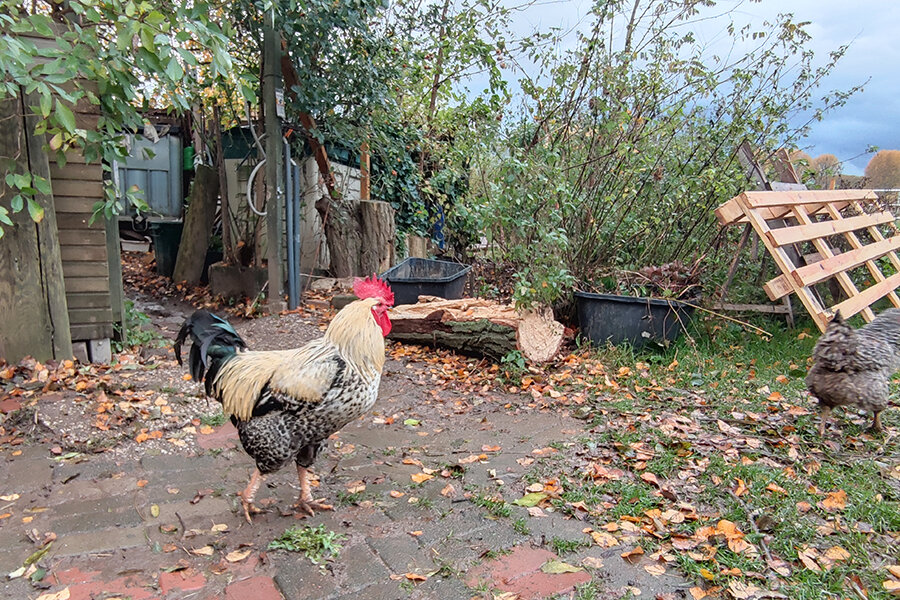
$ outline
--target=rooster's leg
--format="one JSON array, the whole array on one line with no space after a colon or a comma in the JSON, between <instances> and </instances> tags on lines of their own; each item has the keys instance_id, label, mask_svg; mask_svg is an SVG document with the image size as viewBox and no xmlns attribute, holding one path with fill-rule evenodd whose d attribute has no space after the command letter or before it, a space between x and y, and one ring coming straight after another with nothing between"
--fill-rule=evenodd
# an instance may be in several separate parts
<instances>
[{"instance_id":1,"label":"rooster's leg","mask_svg":"<svg viewBox=\"0 0 900 600\"><path fill-rule=\"evenodd\" d=\"M882 431L882 426L880 418L881 411L874 411L874 417L872 427L874 431L878 432Z\"/></svg>"},{"instance_id":2,"label":"rooster's leg","mask_svg":"<svg viewBox=\"0 0 900 600\"><path fill-rule=\"evenodd\" d=\"M820 404L820 415L819 434L821 438L824 435L825 431L826 422L831 412L831 407L824 404Z\"/></svg>"},{"instance_id":3,"label":"rooster's leg","mask_svg":"<svg viewBox=\"0 0 900 600\"><path fill-rule=\"evenodd\" d=\"M259 469L255 469L246 487L239 495L243 509L244 515L248 523L252 523L251 514L256 514L262 511L253 504L255 495L262 482L263 477Z\"/></svg>"},{"instance_id":4,"label":"rooster's leg","mask_svg":"<svg viewBox=\"0 0 900 600\"><path fill-rule=\"evenodd\" d=\"M300 497L293 507L299 511L304 516L312 516L316 510L332 510L333 506L319 502L314 500L311 492L311 488L307 476L307 469L299 464L297 467L299 483L301 490Z\"/></svg>"}]
</instances>

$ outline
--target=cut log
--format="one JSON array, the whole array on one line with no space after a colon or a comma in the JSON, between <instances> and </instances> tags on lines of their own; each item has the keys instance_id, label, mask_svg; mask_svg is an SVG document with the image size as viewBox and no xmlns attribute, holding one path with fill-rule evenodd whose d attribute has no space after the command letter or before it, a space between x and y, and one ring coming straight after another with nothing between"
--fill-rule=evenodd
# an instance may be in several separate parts
<instances>
[{"instance_id":1,"label":"cut log","mask_svg":"<svg viewBox=\"0 0 900 600\"><path fill-rule=\"evenodd\" d=\"M562 324L554 320L549 309L533 311L518 311L514 307L482 299L469 299L447 300L431 296L420 296L417 304L396 306L389 315L393 326L389 338L401 341L433 345L453 349L465 353L482 355L497 359L501 359L512 351L519 350L527 360L536 363L548 362L556 357L562 344L564 328Z\"/></svg>"},{"instance_id":2,"label":"cut log","mask_svg":"<svg viewBox=\"0 0 900 600\"><path fill-rule=\"evenodd\" d=\"M191 189L190 202L186 212L182 234L173 274L173 281L184 281L195 284L200 282L214 221L218 191L218 172L211 168L202 165L197 168L196 176Z\"/></svg>"},{"instance_id":3,"label":"cut log","mask_svg":"<svg viewBox=\"0 0 900 600\"><path fill-rule=\"evenodd\" d=\"M395 239L395 228L394 209L388 202L362 200L359 205L361 225L361 241L360 274L366 276L377 273L381 273L389 269L393 263Z\"/></svg>"}]
</instances>

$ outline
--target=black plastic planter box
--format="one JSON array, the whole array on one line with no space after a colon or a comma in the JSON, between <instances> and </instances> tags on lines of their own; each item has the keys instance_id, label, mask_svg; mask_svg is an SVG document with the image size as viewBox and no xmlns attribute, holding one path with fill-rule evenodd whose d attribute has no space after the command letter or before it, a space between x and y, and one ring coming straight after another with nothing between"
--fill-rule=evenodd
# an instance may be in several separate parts
<instances>
[{"instance_id":1,"label":"black plastic planter box","mask_svg":"<svg viewBox=\"0 0 900 600\"><path fill-rule=\"evenodd\" d=\"M610 342L615 345L627 342L637 349L652 341L662 343L674 341L693 317L694 309L678 301L582 292L575 292L579 324L582 334L597 346Z\"/></svg>"},{"instance_id":2,"label":"black plastic planter box","mask_svg":"<svg viewBox=\"0 0 900 600\"><path fill-rule=\"evenodd\" d=\"M428 295L441 297L447 299L459 299L462 295L467 275L472 266L452 262L419 258L408 258L384 273L381 277L389 283L395 296L395 305L416 303L419 295Z\"/></svg>"}]
</instances>

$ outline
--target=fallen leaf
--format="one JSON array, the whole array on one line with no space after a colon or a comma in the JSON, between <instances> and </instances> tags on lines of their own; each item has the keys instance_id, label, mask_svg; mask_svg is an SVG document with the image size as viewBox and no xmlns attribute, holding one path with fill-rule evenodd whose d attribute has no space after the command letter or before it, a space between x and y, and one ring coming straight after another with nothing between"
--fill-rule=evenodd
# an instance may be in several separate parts
<instances>
[{"instance_id":1,"label":"fallen leaf","mask_svg":"<svg viewBox=\"0 0 900 600\"><path fill-rule=\"evenodd\" d=\"M226 554L225 559L229 562L237 562L241 561L245 559L252 553L252 549L248 549L242 550L237 550L230 552Z\"/></svg>"},{"instance_id":2,"label":"fallen leaf","mask_svg":"<svg viewBox=\"0 0 900 600\"><path fill-rule=\"evenodd\" d=\"M214 548L209 545L196 549L192 549L189 551L193 554L201 556L211 556L214 552Z\"/></svg>"},{"instance_id":3,"label":"fallen leaf","mask_svg":"<svg viewBox=\"0 0 900 600\"><path fill-rule=\"evenodd\" d=\"M483 445L481 448L482 452L500 452L501 450L501 446L497 445Z\"/></svg>"},{"instance_id":4,"label":"fallen leaf","mask_svg":"<svg viewBox=\"0 0 900 600\"><path fill-rule=\"evenodd\" d=\"M689 590L693 599L696 600L701 600L708 595L706 591L699 587L691 587Z\"/></svg>"},{"instance_id":5,"label":"fallen leaf","mask_svg":"<svg viewBox=\"0 0 900 600\"><path fill-rule=\"evenodd\" d=\"M213 524L211 528L211 532L216 533L220 533L227 532L229 528L228 525L223 523L224 524Z\"/></svg>"},{"instance_id":6,"label":"fallen leaf","mask_svg":"<svg viewBox=\"0 0 900 600\"><path fill-rule=\"evenodd\" d=\"M602 558L590 557L590 556L582 559L581 564L586 567L590 568L597 569L603 568L604 564Z\"/></svg>"},{"instance_id":7,"label":"fallen leaf","mask_svg":"<svg viewBox=\"0 0 900 600\"><path fill-rule=\"evenodd\" d=\"M440 492L442 496L447 497L451 497L455 495L456 491L453 485L448 483Z\"/></svg>"},{"instance_id":8,"label":"fallen leaf","mask_svg":"<svg viewBox=\"0 0 900 600\"><path fill-rule=\"evenodd\" d=\"M406 573L405 576L406 579L412 581L427 581L427 576L415 573Z\"/></svg>"},{"instance_id":9,"label":"fallen leaf","mask_svg":"<svg viewBox=\"0 0 900 600\"><path fill-rule=\"evenodd\" d=\"M846 550L839 546L833 546L824 552L824 556L829 559L833 561L838 562L842 561L849 560L851 556Z\"/></svg>"},{"instance_id":10,"label":"fallen leaf","mask_svg":"<svg viewBox=\"0 0 900 600\"><path fill-rule=\"evenodd\" d=\"M405 493L401 491L395 490L391 490L389 493L390 496L394 498L400 498L406 495L405 494Z\"/></svg>"},{"instance_id":11,"label":"fallen leaf","mask_svg":"<svg viewBox=\"0 0 900 600\"><path fill-rule=\"evenodd\" d=\"M606 548L611 548L617 546L619 542L614 536L608 533L593 531L590 534L595 543L599 546Z\"/></svg>"},{"instance_id":12,"label":"fallen leaf","mask_svg":"<svg viewBox=\"0 0 900 600\"><path fill-rule=\"evenodd\" d=\"M584 570L582 567L578 567L558 560L550 560L541 566L541 571L548 574L556 574L580 572Z\"/></svg>"},{"instance_id":13,"label":"fallen leaf","mask_svg":"<svg viewBox=\"0 0 900 600\"><path fill-rule=\"evenodd\" d=\"M137 487L142 488L148 484L149 483L148 480L142 479L137 481Z\"/></svg>"},{"instance_id":14,"label":"fallen leaf","mask_svg":"<svg viewBox=\"0 0 900 600\"><path fill-rule=\"evenodd\" d=\"M415 473L410 476L412 481L418 484L429 480L434 478L434 475L429 474L425 473Z\"/></svg>"},{"instance_id":15,"label":"fallen leaf","mask_svg":"<svg viewBox=\"0 0 900 600\"><path fill-rule=\"evenodd\" d=\"M160 509L158 505L153 503L150 507L150 514L153 518L157 518L158 517L160 513Z\"/></svg>"},{"instance_id":16,"label":"fallen leaf","mask_svg":"<svg viewBox=\"0 0 900 600\"><path fill-rule=\"evenodd\" d=\"M366 485L363 481L359 480L347 484L347 492L351 494L360 493L366 490Z\"/></svg>"},{"instance_id":17,"label":"fallen leaf","mask_svg":"<svg viewBox=\"0 0 900 600\"><path fill-rule=\"evenodd\" d=\"M53 593L44 594L38 597L37 600L68 600L70 597L70 592L68 587L64 588L64 589L57 592Z\"/></svg>"},{"instance_id":18,"label":"fallen leaf","mask_svg":"<svg viewBox=\"0 0 900 600\"><path fill-rule=\"evenodd\" d=\"M900 580L900 565L891 565L886 567L889 572L895 577L899 578Z\"/></svg>"},{"instance_id":19,"label":"fallen leaf","mask_svg":"<svg viewBox=\"0 0 900 600\"><path fill-rule=\"evenodd\" d=\"M420 423L420 421L416 419L409 418L404 420L403 424L409 426L418 426Z\"/></svg>"},{"instance_id":20,"label":"fallen leaf","mask_svg":"<svg viewBox=\"0 0 900 600\"><path fill-rule=\"evenodd\" d=\"M422 535L424 531L418 530L414 531L412 531L406 532L410 535L414 537L417 537Z\"/></svg>"},{"instance_id":21,"label":"fallen leaf","mask_svg":"<svg viewBox=\"0 0 900 600\"><path fill-rule=\"evenodd\" d=\"M743 583L739 581L731 581L728 586L730 592L733 597L739 600L744 600L758 597L756 593L760 591L760 588L752 584L747 583Z\"/></svg>"},{"instance_id":22,"label":"fallen leaf","mask_svg":"<svg viewBox=\"0 0 900 600\"><path fill-rule=\"evenodd\" d=\"M846 508L847 498L847 493L843 490L839 490L827 494L825 499L819 502L820 507L827 511L832 512L840 511Z\"/></svg>"},{"instance_id":23,"label":"fallen leaf","mask_svg":"<svg viewBox=\"0 0 900 600\"><path fill-rule=\"evenodd\" d=\"M526 507L531 507L535 506L548 497L548 494L541 492L532 492L534 493L529 493L513 502L516 505Z\"/></svg>"},{"instance_id":24,"label":"fallen leaf","mask_svg":"<svg viewBox=\"0 0 900 600\"><path fill-rule=\"evenodd\" d=\"M4 495L0 496L0 500L7 502L13 502L20 498L19 494L15 494Z\"/></svg>"},{"instance_id":25,"label":"fallen leaf","mask_svg":"<svg viewBox=\"0 0 900 600\"><path fill-rule=\"evenodd\" d=\"M644 570L648 572L651 576L657 577L665 574L666 570L665 566L658 564L654 564L650 565L645 565Z\"/></svg>"},{"instance_id":26,"label":"fallen leaf","mask_svg":"<svg viewBox=\"0 0 900 600\"><path fill-rule=\"evenodd\" d=\"M886 591L890 592L893 595L900 595L900 581L888 580L883 581L882 585Z\"/></svg>"},{"instance_id":27,"label":"fallen leaf","mask_svg":"<svg viewBox=\"0 0 900 600\"><path fill-rule=\"evenodd\" d=\"M644 554L644 550L641 546L637 546L632 549L622 553L620 555L622 558L630 562L634 562L638 560L640 556Z\"/></svg>"},{"instance_id":28,"label":"fallen leaf","mask_svg":"<svg viewBox=\"0 0 900 600\"><path fill-rule=\"evenodd\" d=\"M818 565L814 559L814 557L809 554L809 551L798 550L798 557L801 562L806 568L815 572L821 572L822 570L820 566Z\"/></svg>"}]
</instances>

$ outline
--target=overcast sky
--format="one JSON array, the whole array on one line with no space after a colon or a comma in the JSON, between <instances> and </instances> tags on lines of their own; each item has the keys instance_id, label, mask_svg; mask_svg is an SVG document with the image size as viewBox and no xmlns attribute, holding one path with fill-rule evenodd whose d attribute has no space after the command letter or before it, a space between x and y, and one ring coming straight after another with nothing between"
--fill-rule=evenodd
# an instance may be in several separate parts
<instances>
[{"instance_id":1,"label":"overcast sky","mask_svg":"<svg viewBox=\"0 0 900 600\"><path fill-rule=\"evenodd\" d=\"M720 0L717 14L728 8L736 8L730 15L738 24L758 24L781 13L792 13L797 21L810 21L807 31L812 35L811 49L824 59L831 50L849 42L851 46L822 89L847 89L869 80L864 90L850 99L847 105L827 115L822 122L814 123L809 137L800 144L814 157L827 152L845 162L844 173L860 175L872 155L864 153L869 145L884 149L900 149L900 0L764 0L757 2L734 0ZM550 27L575 28L585 23L585 15L593 4L585 0L563 0L538 3L515 17L515 29L523 33L530 29L545 30ZM711 41L722 32L725 22L699 25L696 33L700 41Z\"/></svg>"}]
</instances>

